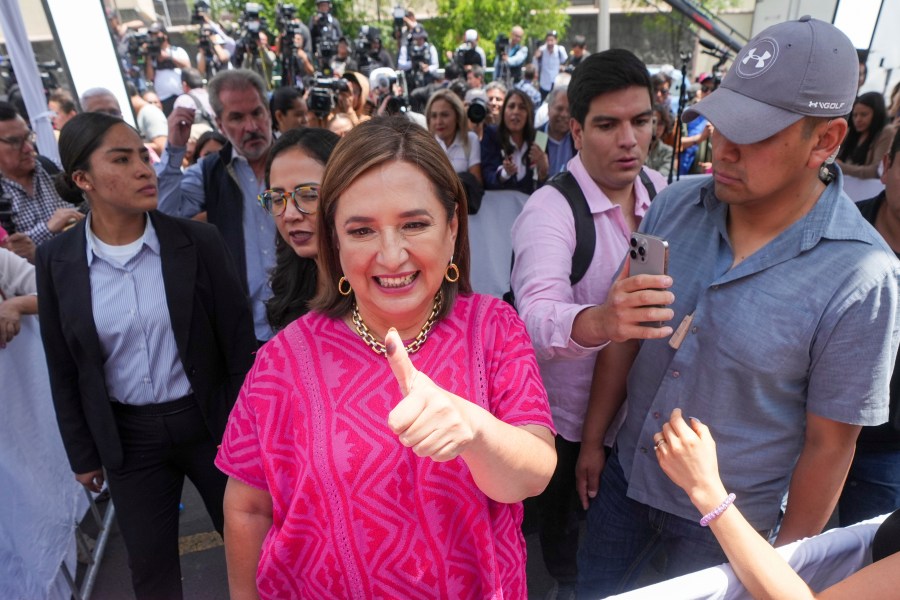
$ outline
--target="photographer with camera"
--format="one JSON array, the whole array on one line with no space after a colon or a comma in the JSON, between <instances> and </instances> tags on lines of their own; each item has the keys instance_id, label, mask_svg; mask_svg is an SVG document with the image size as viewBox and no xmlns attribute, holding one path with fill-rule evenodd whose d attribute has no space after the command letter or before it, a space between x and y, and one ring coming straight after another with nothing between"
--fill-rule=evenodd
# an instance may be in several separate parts
<instances>
[{"instance_id":1,"label":"photographer with camera","mask_svg":"<svg viewBox=\"0 0 900 600\"><path fill-rule=\"evenodd\" d=\"M125 79L132 82L142 90L146 88L146 83L144 79L144 72L143 61L138 52L139 45L135 44L134 39L137 31L145 27L144 23L138 19L133 20L123 23L117 13L108 17L109 28L113 38L114 47Z\"/></svg>"},{"instance_id":2,"label":"photographer with camera","mask_svg":"<svg viewBox=\"0 0 900 600\"><path fill-rule=\"evenodd\" d=\"M522 44L524 37L524 29L519 25L512 27L509 38L498 34L495 44L494 81L503 81L509 86L518 81L522 78L522 69L528 59L528 46Z\"/></svg>"},{"instance_id":3,"label":"photographer with camera","mask_svg":"<svg viewBox=\"0 0 900 600\"><path fill-rule=\"evenodd\" d=\"M276 24L279 34L276 39L275 52L278 56L281 78L281 86L293 86L301 90L305 90L305 78L315 73L315 69L312 63L311 52L310 31L297 17L297 7L280 2L276 5Z\"/></svg>"},{"instance_id":4,"label":"photographer with camera","mask_svg":"<svg viewBox=\"0 0 900 600\"><path fill-rule=\"evenodd\" d=\"M162 102L163 112L168 116L172 111L176 98L181 92L181 69L191 68L189 55L183 48L171 45L166 28L158 22L151 25L148 31L149 35L147 46L147 59L145 65L145 74L148 81L153 81L153 87Z\"/></svg>"},{"instance_id":5,"label":"photographer with camera","mask_svg":"<svg viewBox=\"0 0 900 600\"><path fill-rule=\"evenodd\" d=\"M342 77L344 73L358 71L359 67L356 59L352 57L350 45L345 35L338 39L337 52L331 62L331 70L335 77Z\"/></svg>"},{"instance_id":6,"label":"photographer with camera","mask_svg":"<svg viewBox=\"0 0 900 600\"><path fill-rule=\"evenodd\" d=\"M346 86L336 90L336 97L333 112L346 114L354 124L354 126L370 118L366 105L370 92L370 83L368 77L360 73L348 71L339 80L346 82ZM312 98L309 103L312 111Z\"/></svg>"},{"instance_id":7,"label":"photographer with camera","mask_svg":"<svg viewBox=\"0 0 900 600\"><path fill-rule=\"evenodd\" d=\"M235 40L227 35L221 27L204 13L199 17L202 23L200 29L198 39L198 51L196 56L197 68L202 75L210 78L223 69L227 69L232 57L236 44Z\"/></svg>"},{"instance_id":8,"label":"photographer with camera","mask_svg":"<svg viewBox=\"0 0 900 600\"><path fill-rule=\"evenodd\" d=\"M245 4L244 12L241 18L241 34L232 57L232 63L235 68L247 69L258 73L265 83L267 89L271 89L271 76L277 55L268 46L268 35L264 32L267 25L265 19L260 14L262 8L260 4L249 2Z\"/></svg>"},{"instance_id":9,"label":"photographer with camera","mask_svg":"<svg viewBox=\"0 0 900 600\"><path fill-rule=\"evenodd\" d=\"M409 43L401 46L398 58L398 67L407 73L407 82L410 90L421 88L433 81L433 74L439 67L437 50L434 46L428 43L428 34L422 26L418 25L411 31Z\"/></svg>"},{"instance_id":10,"label":"photographer with camera","mask_svg":"<svg viewBox=\"0 0 900 600\"><path fill-rule=\"evenodd\" d=\"M354 57L359 67L359 72L368 77L375 69L384 68L394 69L394 61L390 54L383 48L380 29L366 25L362 25L355 44Z\"/></svg>"},{"instance_id":11,"label":"photographer with camera","mask_svg":"<svg viewBox=\"0 0 900 600\"><path fill-rule=\"evenodd\" d=\"M484 50L478 46L478 32L474 29L467 29L464 38L464 43L457 47L456 52L447 52L447 56L448 60L456 61L461 66L467 70L474 65L485 67L487 63Z\"/></svg>"},{"instance_id":12,"label":"photographer with camera","mask_svg":"<svg viewBox=\"0 0 900 600\"><path fill-rule=\"evenodd\" d=\"M316 4L317 12L310 18L309 27L312 46L316 60L316 66L319 71L323 71L330 66L331 59L336 53L338 39L343 36L340 22L331 14L332 0L319 0Z\"/></svg>"}]
</instances>

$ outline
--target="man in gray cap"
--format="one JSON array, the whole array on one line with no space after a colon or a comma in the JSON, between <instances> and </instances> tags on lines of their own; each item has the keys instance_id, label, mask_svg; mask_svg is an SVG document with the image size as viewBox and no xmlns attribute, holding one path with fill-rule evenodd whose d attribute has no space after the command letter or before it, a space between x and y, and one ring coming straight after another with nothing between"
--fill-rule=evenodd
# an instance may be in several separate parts
<instances>
[{"instance_id":1,"label":"man in gray cap","mask_svg":"<svg viewBox=\"0 0 900 600\"><path fill-rule=\"evenodd\" d=\"M852 43L832 25L806 17L767 28L742 48L719 89L686 112L686 120L702 115L713 124L713 177L681 182L662 191L641 223L641 231L669 240L671 338L609 345L598 356L594 381L604 381L592 399L583 439L603 439L602 433L627 396L627 415L599 481L589 483L587 531L579 553L579 597L597 598L632 588L644 564L661 549L667 554L663 575L668 578L726 561L712 533L699 522L701 514L659 468L657 456L666 453L671 442L669 416L675 408L708 425L717 440L719 466L726 488L737 497L709 498L703 525L734 503L763 536L771 537L780 523L776 545L819 533L828 522L853 457L854 443L861 427L887 421L889 383L900 336L900 263L843 192L840 170L835 175L824 166L833 158L847 130L845 118L856 96L857 57ZM636 300L621 278L609 293L625 304ZM779 518L785 492L789 492L783 519Z\"/></svg>"}]
</instances>

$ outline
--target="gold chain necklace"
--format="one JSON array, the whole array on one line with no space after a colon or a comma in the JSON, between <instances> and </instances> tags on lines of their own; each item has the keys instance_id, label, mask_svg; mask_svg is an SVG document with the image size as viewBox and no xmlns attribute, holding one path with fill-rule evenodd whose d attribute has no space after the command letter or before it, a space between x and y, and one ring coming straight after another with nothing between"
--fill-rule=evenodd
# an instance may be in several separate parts
<instances>
[{"instance_id":1,"label":"gold chain necklace","mask_svg":"<svg viewBox=\"0 0 900 600\"><path fill-rule=\"evenodd\" d=\"M406 348L407 353L412 354L418 351L425 342L436 321L442 305L442 291L439 290L435 298L432 310L429 316L416 337ZM356 332L363 340L375 353L386 356L386 348L384 344L376 339L360 316L356 302L354 302L352 310L352 321L355 327Z\"/></svg>"}]
</instances>

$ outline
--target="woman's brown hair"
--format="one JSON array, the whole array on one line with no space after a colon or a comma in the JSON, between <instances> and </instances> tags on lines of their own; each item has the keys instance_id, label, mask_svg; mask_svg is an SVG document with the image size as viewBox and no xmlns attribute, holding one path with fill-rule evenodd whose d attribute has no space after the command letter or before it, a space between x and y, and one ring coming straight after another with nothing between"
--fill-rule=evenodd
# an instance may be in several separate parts
<instances>
[{"instance_id":1,"label":"woman's brown hair","mask_svg":"<svg viewBox=\"0 0 900 600\"><path fill-rule=\"evenodd\" d=\"M352 296L342 296L338 291L338 281L342 275L334 221L337 203L344 192L355 180L368 171L392 161L401 161L416 166L430 181L436 197L445 208L448 221L455 217L458 221L457 234L453 256L460 273L458 282L442 281L443 303L439 318L446 316L452 308L457 293L472 293L469 277L470 257L467 229L467 212L465 191L447 156L430 133L403 116L376 118L356 126L338 143L327 164L320 189L317 230L318 239L319 289L310 304L311 309L335 318L341 318L350 313L354 301Z\"/></svg>"}]
</instances>

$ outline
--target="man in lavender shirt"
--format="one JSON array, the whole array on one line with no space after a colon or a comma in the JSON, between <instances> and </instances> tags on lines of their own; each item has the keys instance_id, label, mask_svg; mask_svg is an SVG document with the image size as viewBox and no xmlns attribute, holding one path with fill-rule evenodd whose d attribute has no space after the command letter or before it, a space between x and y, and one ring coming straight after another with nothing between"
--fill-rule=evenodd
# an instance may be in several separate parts
<instances>
[{"instance_id":1,"label":"man in lavender shirt","mask_svg":"<svg viewBox=\"0 0 900 600\"><path fill-rule=\"evenodd\" d=\"M652 199L639 176L651 141L652 99L650 81L645 65L627 50L611 50L589 56L576 71L568 88L572 134L579 152L566 166L586 197L597 235L593 258L583 278L573 285L570 280L576 235L573 212L562 194L550 185L539 189L529 200L512 229L515 260L511 281L519 310L533 342L549 397L557 436L558 467L546 491L539 498L542 552L548 570L557 582L557 598L572 596L576 580L577 524L576 465L596 354L608 341L631 335L637 338L658 338L670 334L672 329L640 326L670 313L669 309L641 307L671 303L671 293L662 290L672 283L667 277L616 275L628 248L631 232L636 230ZM648 170L645 174L659 191L666 185L660 174Z\"/></svg>"}]
</instances>

